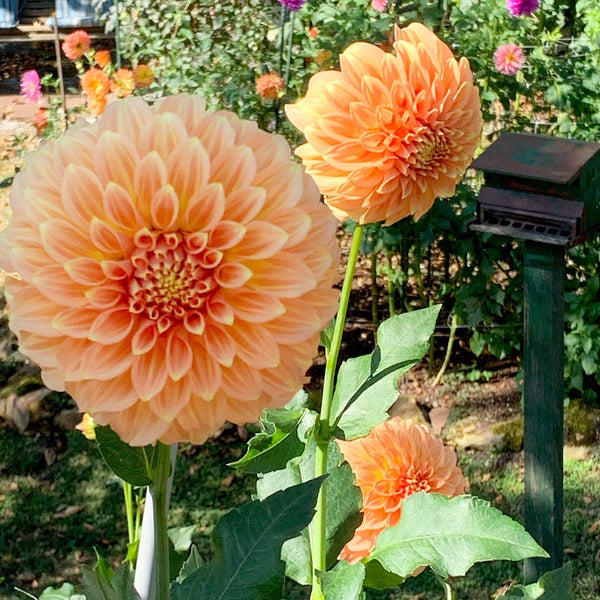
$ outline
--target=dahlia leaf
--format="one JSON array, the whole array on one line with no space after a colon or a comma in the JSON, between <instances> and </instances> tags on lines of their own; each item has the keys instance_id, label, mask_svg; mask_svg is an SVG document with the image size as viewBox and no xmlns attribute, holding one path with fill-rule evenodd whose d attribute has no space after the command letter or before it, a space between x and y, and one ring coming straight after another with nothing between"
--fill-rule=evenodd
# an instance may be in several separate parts
<instances>
[{"instance_id":1,"label":"dahlia leaf","mask_svg":"<svg viewBox=\"0 0 600 600\"><path fill-rule=\"evenodd\" d=\"M96 439L100 453L105 462L114 473L123 480L135 486L149 486L152 482L147 456L149 451L153 454L153 448L133 447L126 443L108 426L97 426L95 428Z\"/></svg>"},{"instance_id":2,"label":"dahlia leaf","mask_svg":"<svg viewBox=\"0 0 600 600\"><path fill-rule=\"evenodd\" d=\"M195 525L176 528L172 528L167 531L169 542L169 564L171 579L175 579L181 571L189 550L192 545L192 536L197 527Z\"/></svg>"},{"instance_id":3,"label":"dahlia leaf","mask_svg":"<svg viewBox=\"0 0 600 600\"><path fill-rule=\"evenodd\" d=\"M322 580L324 595L327 600L360 600L364 598L363 585L365 577L365 568L362 563L350 564L344 561L340 561L332 570L322 574Z\"/></svg>"},{"instance_id":4,"label":"dahlia leaf","mask_svg":"<svg viewBox=\"0 0 600 600\"><path fill-rule=\"evenodd\" d=\"M349 440L367 435L372 428L388 418L388 411L397 399L397 379L419 361L428 349L430 337L433 333L440 309L439 305L394 316L381 323L378 332L378 345L372 354L350 359L342 363L338 375L332 406L333 428L338 428L339 437Z\"/></svg>"},{"instance_id":5,"label":"dahlia leaf","mask_svg":"<svg viewBox=\"0 0 600 600\"><path fill-rule=\"evenodd\" d=\"M523 526L491 506L489 502L476 497L463 495L452 498L433 493L416 493L403 500L402 515L399 524L382 532L369 559L379 561L386 570L404 577L411 575L418 567L429 566L442 578L464 575L470 567L477 562L496 560L519 560L530 557L548 557L548 555L525 530Z\"/></svg>"},{"instance_id":6,"label":"dahlia leaf","mask_svg":"<svg viewBox=\"0 0 600 600\"><path fill-rule=\"evenodd\" d=\"M393 589L398 587L404 582L404 578L390 572L383 568L383 566L376 560L370 560L365 563L365 575L364 586L369 588L381 590L386 589Z\"/></svg>"},{"instance_id":7,"label":"dahlia leaf","mask_svg":"<svg viewBox=\"0 0 600 600\"><path fill-rule=\"evenodd\" d=\"M519 585L513 586L498 599L501 600L574 600L574 594L572 580L572 563L568 563L560 568L546 573L535 583L525 586Z\"/></svg>"},{"instance_id":8,"label":"dahlia leaf","mask_svg":"<svg viewBox=\"0 0 600 600\"><path fill-rule=\"evenodd\" d=\"M196 571L201 568L204 562L196 546L192 546L189 554L187 558L182 565L176 580L179 583L181 583Z\"/></svg>"},{"instance_id":9,"label":"dahlia leaf","mask_svg":"<svg viewBox=\"0 0 600 600\"><path fill-rule=\"evenodd\" d=\"M140 600L140 597L134 588L134 571L131 570L128 564L122 564L115 574L106 561L101 556L97 556L97 565L92 569L84 565L80 567L81 569L83 581L83 588L86 600Z\"/></svg>"},{"instance_id":10,"label":"dahlia leaf","mask_svg":"<svg viewBox=\"0 0 600 600\"><path fill-rule=\"evenodd\" d=\"M75 593L73 585L69 583L64 583L61 587L57 589L50 587L46 588L39 597L39 600L86 600L85 596Z\"/></svg>"},{"instance_id":11,"label":"dahlia leaf","mask_svg":"<svg viewBox=\"0 0 600 600\"><path fill-rule=\"evenodd\" d=\"M336 441L331 441L328 448L326 498L328 509L326 517L326 563L328 570L335 565L340 551L351 538L362 519L361 509L362 499L360 491L355 485L354 474L342 456ZM314 439L310 438L302 457L290 460L285 469L260 475L257 484L257 494L260 499L275 491L285 489L302 481L310 480L314 475L315 454L316 446ZM310 584L312 577L310 543L307 528L300 535L285 542L282 551L282 558L286 564L286 576L303 585Z\"/></svg>"},{"instance_id":12,"label":"dahlia leaf","mask_svg":"<svg viewBox=\"0 0 600 600\"><path fill-rule=\"evenodd\" d=\"M283 469L290 459L302 454L305 444L298 438L298 426L307 413L306 409L295 410L279 409L272 410L265 409L261 418L261 424L264 431L259 433L249 440L247 453L239 460L228 465L249 473L263 473Z\"/></svg>"},{"instance_id":13,"label":"dahlia leaf","mask_svg":"<svg viewBox=\"0 0 600 600\"><path fill-rule=\"evenodd\" d=\"M312 520L318 493L324 478L320 477L276 493L260 501L253 501L229 512L217 522L214 535L215 554L211 562L203 565L180 583L173 583L171 589L171 600L280 600L284 573L284 564L280 558L282 545L287 540L299 534Z\"/></svg>"}]
</instances>

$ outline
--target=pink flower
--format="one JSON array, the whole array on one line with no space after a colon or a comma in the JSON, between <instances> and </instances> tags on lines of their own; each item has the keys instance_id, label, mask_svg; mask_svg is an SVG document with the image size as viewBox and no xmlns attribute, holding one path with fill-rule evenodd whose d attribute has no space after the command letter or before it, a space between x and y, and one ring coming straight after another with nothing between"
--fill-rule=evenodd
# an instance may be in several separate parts
<instances>
[{"instance_id":1,"label":"pink flower","mask_svg":"<svg viewBox=\"0 0 600 600\"><path fill-rule=\"evenodd\" d=\"M377 11L382 12L386 10L388 3L389 0L372 0L372 8Z\"/></svg>"},{"instance_id":2,"label":"pink flower","mask_svg":"<svg viewBox=\"0 0 600 600\"><path fill-rule=\"evenodd\" d=\"M498 47L494 54L494 61L496 69L501 73L507 75L515 75L522 67L525 62L525 56L522 49L518 45L511 43Z\"/></svg>"},{"instance_id":3,"label":"pink flower","mask_svg":"<svg viewBox=\"0 0 600 600\"><path fill-rule=\"evenodd\" d=\"M529 16L538 9L540 4L540 0L506 0L506 8L512 15L516 17L525 16Z\"/></svg>"},{"instance_id":4,"label":"pink flower","mask_svg":"<svg viewBox=\"0 0 600 600\"><path fill-rule=\"evenodd\" d=\"M38 102L42 98L42 94L40 82L40 78L36 70L27 70L21 77L20 84L21 90L21 94L27 102L29 102L33 104Z\"/></svg>"}]
</instances>

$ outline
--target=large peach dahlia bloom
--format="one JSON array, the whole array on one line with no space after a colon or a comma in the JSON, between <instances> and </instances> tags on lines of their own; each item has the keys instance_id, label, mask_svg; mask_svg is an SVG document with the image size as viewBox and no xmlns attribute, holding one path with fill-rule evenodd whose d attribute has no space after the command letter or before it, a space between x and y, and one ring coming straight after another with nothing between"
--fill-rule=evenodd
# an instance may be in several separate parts
<instances>
[{"instance_id":1,"label":"large peach dahlia bloom","mask_svg":"<svg viewBox=\"0 0 600 600\"><path fill-rule=\"evenodd\" d=\"M137 97L112 104L96 124L72 128L60 141L48 143L30 155L25 170L16 177L11 197L13 220L2 238L2 268L21 274L6 283L12 328L18 336L22 352L41 365L44 382L55 390L65 389L98 424L108 424L133 445L184 440L200 443L226 420L240 423L256 419L263 408L283 406L300 386L317 345L319 333L336 311L337 293L332 289L338 258L334 220L319 199L319 191L300 166L290 161L290 149L284 138L259 131L256 125L227 112L206 113L202 99L184 95L167 98L150 107Z\"/></svg>"},{"instance_id":2,"label":"large peach dahlia bloom","mask_svg":"<svg viewBox=\"0 0 600 600\"><path fill-rule=\"evenodd\" d=\"M346 442L338 441L342 452L355 474L356 482L362 493L363 501L363 521L356 531L354 536L341 551L340 558L354 563L368 556L375 546L379 535L385 528L395 526L401 518L402 501L408 496L419 491L439 493L451 497L464 492L464 478L456 463L456 455L452 449L444 446L440 439L431 434L426 428L412 421L397 417L377 425L366 437Z\"/></svg>"},{"instance_id":3,"label":"large peach dahlia bloom","mask_svg":"<svg viewBox=\"0 0 600 600\"><path fill-rule=\"evenodd\" d=\"M349 217L361 223L384 222L389 225L410 214L418 218L430 208L436 197L450 197L468 165L478 144L482 123L478 89L473 85L472 74L466 57L457 61L448 47L423 25L415 23L403 29L396 27L395 56L369 43L353 43L340 55L340 71L323 71L311 77L306 97L295 104L286 106L286 112L292 123L305 134L307 143L296 149L309 174L313 176L335 216L341 219Z\"/></svg>"}]
</instances>

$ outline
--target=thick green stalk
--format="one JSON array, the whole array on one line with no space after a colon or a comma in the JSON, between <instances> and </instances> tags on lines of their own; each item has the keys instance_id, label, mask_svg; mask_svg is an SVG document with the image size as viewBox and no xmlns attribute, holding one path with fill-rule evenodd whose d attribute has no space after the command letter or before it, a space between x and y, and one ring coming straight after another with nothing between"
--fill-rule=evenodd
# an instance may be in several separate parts
<instances>
[{"instance_id":1,"label":"thick green stalk","mask_svg":"<svg viewBox=\"0 0 600 600\"><path fill-rule=\"evenodd\" d=\"M133 502L133 487L129 482L122 481L126 514L128 535L128 559L130 559L130 565L133 570L135 561L131 560L130 553L135 541L134 509Z\"/></svg>"},{"instance_id":2,"label":"thick green stalk","mask_svg":"<svg viewBox=\"0 0 600 600\"><path fill-rule=\"evenodd\" d=\"M354 231L351 249L349 256L330 348L328 349L327 354L319 427L315 432L317 445L315 467L315 477L326 474L327 470L327 448L332 436L330 429L331 406L333 397L336 370L352 284L360 247L363 230L363 226L357 225ZM311 546L313 575L312 580L312 589L310 600L325 600L318 572L326 572L326 480L322 485L317 501L315 515L311 527Z\"/></svg>"},{"instance_id":3,"label":"thick green stalk","mask_svg":"<svg viewBox=\"0 0 600 600\"><path fill-rule=\"evenodd\" d=\"M386 261L387 273L388 304L389 305L390 317L395 316L395 302L394 295L395 291L394 278L394 270L392 262L392 253L389 249L386 252L387 263Z\"/></svg>"},{"instance_id":4,"label":"thick green stalk","mask_svg":"<svg viewBox=\"0 0 600 600\"><path fill-rule=\"evenodd\" d=\"M156 467L154 472L153 483L151 487L153 497L154 509L155 541L155 580L156 600L169 600L170 575L169 568L169 546L167 530L167 497L168 481L171 469L170 446L158 443L155 451L157 452Z\"/></svg>"}]
</instances>

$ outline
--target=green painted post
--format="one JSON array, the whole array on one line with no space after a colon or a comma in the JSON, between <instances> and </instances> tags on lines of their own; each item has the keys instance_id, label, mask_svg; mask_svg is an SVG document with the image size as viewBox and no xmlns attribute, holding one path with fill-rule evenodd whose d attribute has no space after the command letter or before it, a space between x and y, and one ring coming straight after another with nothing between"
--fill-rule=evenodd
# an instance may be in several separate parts
<instances>
[{"instance_id":1,"label":"green painted post","mask_svg":"<svg viewBox=\"0 0 600 600\"><path fill-rule=\"evenodd\" d=\"M525 379L524 386L525 440L525 528L550 555L551 559L529 559L525 561L524 578L526 583L534 583L544 572L561 566L563 558L563 409L564 394L563 373L564 349L564 279L565 247L526 241L524 260L524 329L525 333L524 356Z\"/></svg>"}]
</instances>

